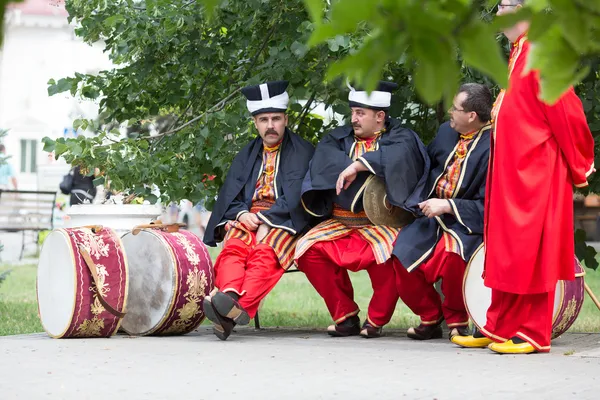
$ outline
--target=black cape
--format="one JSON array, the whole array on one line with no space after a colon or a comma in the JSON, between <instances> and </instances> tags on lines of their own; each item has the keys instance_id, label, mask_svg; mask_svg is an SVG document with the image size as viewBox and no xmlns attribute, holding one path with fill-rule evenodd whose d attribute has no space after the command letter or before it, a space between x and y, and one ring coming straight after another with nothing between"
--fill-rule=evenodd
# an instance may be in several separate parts
<instances>
[{"instance_id":1,"label":"black cape","mask_svg":"<svg viewBox=\"0 0 600 400\"><path fill-rule=\"evenodd\" d=\"M412 211L418 201L418 195L426 183L429 161L425 147L416 133L401 126L398 120L390 118L386 124L386 132L378 139L379 149L365 153L359 158L371 171L360 172L354 182L338 196L334 191L339 174L353 162L349 155L355 143L352 125L341 126L326 135L318 144L308 172L302 185L302 203L307 212L315 217L325 217L330 215L333 209L333 202L352 212L359 212L363 210L362 197L367 179L372 173L385 180L388 199L391 204Z\"/></svg>"},{"instance_id":2,"label":"black cape","mask_svg":"<svg viewBox=\"0 0 600 400\"><path fill-rule=\"evenodd\" d=\"M276 177L277 192L279 195L274 204L269 210L260 212L262 221L273 227L283 229L295 235L303 231L306 227L310 217L305 213L300 204L300 193L303 178L307 171L310 160L314 152L314 146L286 128L280 151L280 162ZM222 187L208 223L204 237L204 243L210 246L215 246L217 241L222 241L225 233L223 228L227 221L236 219L241 212L250 210L258 176L262 164L263 144L261 137L257 137L243 148L235 157Z\"/></svg>"},{"instance_id":3,"label":"black cape","mask_svg":"<svg viewBox=\"0 0 600 400\"><path fill-rule=\"evenodd\" d=\"M409 225L402 228L397 238L392 254L397 257L404 267L410 271L419 266L431 256L444 231L448 232L458 240L462 258L467 262L483 240L483 223L484 201L490 145L490 125L480 130L469 145L466 157L462 165L462 180L458 189L455 193L455 197L448 199L455 215L447 214L433 218L427 218L419 210L414 212L421 216ZM427 149L431 162L431 169L426 187L420 194L421 201L437 197L434 190L438 181L445 172L448 165L452 160L460 135L445 122L439 129L436 137L429 145Z\"/></svg>"}]
</instances>

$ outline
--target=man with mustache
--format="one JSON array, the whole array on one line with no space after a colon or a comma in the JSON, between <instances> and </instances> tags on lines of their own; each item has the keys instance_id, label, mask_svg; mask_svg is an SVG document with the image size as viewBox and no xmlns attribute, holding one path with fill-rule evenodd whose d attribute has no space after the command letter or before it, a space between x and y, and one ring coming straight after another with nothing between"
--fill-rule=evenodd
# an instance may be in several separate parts
<instances>
[{"instance_id":1,"label":"man with mustache","mask_svg":"<svg viewBox=\"0 0 600 400\"><path fill-rule=\"evenodd\" d=\"M256 314L260 301L270 292L285 271L292 264L296 241L307 225L309 218L300 205L300 192L302 181L314 151L314 147L287 128L288 119L286 112L289 99L286 89L288 81L276 81L241 89L247 100L247 107L253 117L259 136L244 147L236 156L228 173L207 226L203 242L214 247L218 241L224 241L224 246L215 263L215 290L203 300L204 312L214 325L213 331L220 340L227 340L235 324L247 324Z\"/></svg>"},{"instance_id":2,"label":"man with mustache","mask_svg":"<svg viewBox=\"0 0 600 400\"><path fill-rule=\"evenodd\" d=\"M302 187L302 203L308 214L327 219L309 231L298 243L296 253L298 268L305 273L311 283L323 298L335 323L326 329L331 336L345 336L360 335L369 339L382 336L382 328L392 317L398 297L392 263L390 259L393 243L398 233L398 228L372 224L363 209L362 197L366 184L377 176L387 183L387 199L393 206L404 207L413 191L425 183L428 160L424 145L414 132L401 126L399 121L388 116L391 99L391 92L398 86L394 83L381 81L373 93L351 89L349 96L353 124L340 127L327 134L319 143ZM348 271L367 270L374 290L364 323L361 328L358 307L353 298L353 290Z\"/></svg>"},{"instance_id":3,"label":"man with mustache","mask_svg":"<svg viewBox=\"0 0 600 400\"><path fill-rule=\"evenodd\" d=\"M428 182L423 191L417 211L418 218L400 231L393 250L398 291L401 299L422 320L418 327L408 329L407 336L413 339L424 340L443 337L441 324L445 320L450 332L450 336L467 335L468 317L463 298L462 283L467 262L483 241L483 213L490 138L492 95L486 86L475 83L468 83L461 86L449 111L451 119L440 127L437 135L427 148L431 163ZM441 290L444 296L443 303L433 284L442 278Z\"/></svg>"},{"instance_id":4,"label":"man with mustache","mask_svg":"<svg viewBox=\"0 0 600 400\"><path fill-rule=\"evenodd\" d=\"M509 65L509 82L507 91L501 91L492 110L493 128L485 201L484 241L485 245L484 285L492 289L491 304L487 311L485 326L472 336L456 336L451 340L462 347L487 348L500 354L523 354L550 351L553 320L555 288L558 280L574 280L574 247L573 186L582 188L588 185L588 177L594 170L594 139L590 132L581 102L571 86L553 105L539 99L541 84L539 71L527 68L532 47L527 38L530 22L525 20L504 29L503 33L512 43ZM524 0L503 0L499 3L497 15L514 13L523 7Z\"/></svg>"}]
</instances>

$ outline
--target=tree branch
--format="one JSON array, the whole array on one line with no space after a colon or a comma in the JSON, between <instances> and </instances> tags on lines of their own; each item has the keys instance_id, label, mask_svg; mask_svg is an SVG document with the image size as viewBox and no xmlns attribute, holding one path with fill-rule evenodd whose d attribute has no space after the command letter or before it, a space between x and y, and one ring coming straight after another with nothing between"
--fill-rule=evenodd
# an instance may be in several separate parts
<instances>
[{"instance_id":1,"label":"tree branch","mask_svg":"<svg viewBox=\"0 0 600 400\"><path fill-rule=\"evenodd\" d=\"M148 137L144 137L144 139L154 140L162 137L170 135L179 131L199 120L208 114L213 112L217 112L224 108L228 101L235 97L241 90L241 88L238 88L224 98L218 102L212 107L205 112L182 125L176 128L160 134L153 136Z\"/></svg>"},{"instance_id":2,"label":"tree branch","mask_svg":"<svg viewBox=\"0 0 600 400\"><path fill-rule=\"evenodd\" d=\"M316 97L316 91L314 91L305 105L303 110L301 112L299 121L297 125L297 126L298 131L301 125L302 125L305 118L308 114L310 107L314 101Z\"/></svg>"},{"instance_id":3,"label":"tree branch","mask_svg":"<svg viewBox=\"0 0 600 400\"><path fill-rule=\"evenodd\" d=\"M266 46L273 34L277 25L274 23L270 30L263 41L260 48L259 49L256 53L246 72L246 73L243 78L244 81L248 79L251 71L258 59L258 58Z\"/></svg>"}]
</instances>

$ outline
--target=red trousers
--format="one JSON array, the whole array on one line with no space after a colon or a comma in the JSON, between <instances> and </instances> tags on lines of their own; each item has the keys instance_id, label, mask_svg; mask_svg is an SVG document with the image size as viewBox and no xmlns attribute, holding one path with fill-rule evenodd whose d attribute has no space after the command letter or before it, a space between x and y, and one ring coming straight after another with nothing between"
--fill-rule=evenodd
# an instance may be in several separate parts
<instances>
[{"instance_id":1,"label":"red trousers","mask_svg":"<svg viewBox=\"0 0 600 400\"><path fill-rule=\"evenodd\" d=\"M247 245L239 239L229 239L217 259L214 267L215 273L215 285L223 292L234 292L240 295L239 303L248 313L252 319L256 314L261 300L270 292L280 279L285 271L280 265L277 257L272 247L264 244L259 244L253 247Z\"/></svg>"},{"instance_id":2,"label":"red trousers","mask_svg":"<svg viewBox=\"0 0 600 400\"><path fill-rule=\"evenodd\" d=\"M550 352L554 307L554 291L534 294L515 294L492 289L492 302L487 312L487 321L485 326L481 331L484 335L497 342L504 342L516 336L528 342L539 352Z\"/></svg>"},{"instance_id":3,"label":"red trousers","mask_svg":"<svg viewBox=\"0 0 600 400\"><path fill-rule=\"evenodd\" d=\"M415 314L419 316L423 325L437 324L443 316L449 328L468 325L469 318L464 303L462 287L466 263L458 254L446 251L443 237L437 244L431 257L425 262L410 272L394 257L394 267L396 274L396 283L399 295L402 300ZM433 284L441 278L442 279L441 288L444 298L443 303Z\"/></svg>"},{"instance_id":4,"label":"red trousers","mask_svg":"<svg viewBox=\"0 0 600 400\"><path fill-rule=\"evenodd\" d=\"M336 324L350 317L358 314L360 309L353 299L353 288L349 277L348 270L353 271L367 270L371 281L374 292L368 307L367 320L375 327L383 326L389 322L393 314L398 298L397 292L394 282L394 273L391 260L378 265L369 243L356 232L333 241L316 242L298 260L298 269L304 272L311 283L324 300L329 311Z\"/></svg>"}]
</instances>

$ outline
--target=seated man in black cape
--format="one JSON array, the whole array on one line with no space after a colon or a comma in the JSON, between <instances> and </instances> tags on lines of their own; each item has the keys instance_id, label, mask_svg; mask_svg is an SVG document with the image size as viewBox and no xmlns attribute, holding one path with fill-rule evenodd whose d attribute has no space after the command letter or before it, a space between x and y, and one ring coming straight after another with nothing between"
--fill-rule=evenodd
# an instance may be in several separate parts
<instances>
[{"instance_id":1,"label":"seated man in black cape","mask_svg":"<svg viewBox=\"0 0 600 400\"><path fill-rule=\"evenodd\" d=\"M291 266L297 239L307 225L309 218L300 205L300 193L302 182L315 148L286 127L288 120L286 113L289 98L286 89L289 82L277 81L245 88L241 91L247 97L247 106L254 118L254 123L260 136L244 147L235 157L219 195L205 232L204 241L207 245L215 246L217 241L224 240L224 246L215 263L215 291L204 299L204 311L208 319L214 323L214 334L222 340L227 340L235 324L246 324L255 316L260 302L278 282L285 270Z\"/></svg>"},{"instance_id":2,"label":"seated man in black cape","mask_svg":"<svg viewBox=\"0 0 600 400\"><path fill-rule=\"evenodd\" d=\"M390 256L399 229L381 225L374 225L363 210L363 191L371 179L384 179L386 186L387 199L394 206L404 208L412 193L425 184L428 161L425 148L415 132L402 127L399 121L387 115L391 101L391 93L398 85L390 82L380 82L378 88L370 94L350 88L349 102L352 112L352 124L337 128L325 136L318 145L302 188L302 204L312 216L328 218L312 229L297 243L296 256L298 265L324 300L335 323L328 328L328 333L333 336L359 335L369 338L382 336L382 328L392 317L398 297L394 279L394 271ZM374 290L365 321L361 329L358 306L353 300L353 288L347 271L367 270Z\"/></svg>"},{"instance_id":3,"label":"seated man in black cape","mask_svg":"<svg viewBox=\"0 0 600 400\"><path fill-rule=\"evenodd\" d=\"M412 339L423 340L442 337L442 323L445 318L452 341L467 334L468 318L462 293L463 278L467 262L483 241L483 213L490 144L492 96L487 86L475 83L469 83L461 86L450 110L451 122L441 125L437 135L427 148L431 163L431 169L427 184L422 193L416 220L403 228L397 238L393 252L399 295L404 302L422 321L417 328L409 328L407 335ZM443 303L433 284L441 278L441 288L444 298Z\"/></svg>"}]
</instances>

